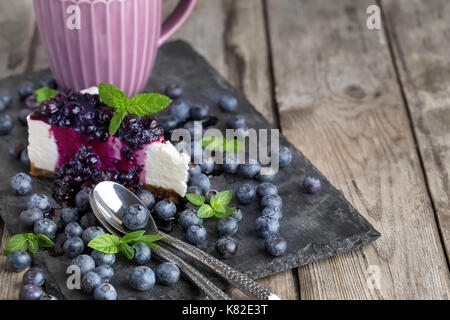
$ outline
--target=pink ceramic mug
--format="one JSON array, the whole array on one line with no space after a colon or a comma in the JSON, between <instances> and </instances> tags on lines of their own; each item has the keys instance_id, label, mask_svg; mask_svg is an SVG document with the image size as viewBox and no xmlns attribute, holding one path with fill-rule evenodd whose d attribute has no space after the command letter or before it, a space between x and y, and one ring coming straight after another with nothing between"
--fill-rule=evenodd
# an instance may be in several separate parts
<instances>
[{"instance_id":1,"label":"pink ceramic mug","mask_svg":"<svg viewBox=\"0 0 450 320\"><path fill-rule=\"evenodd\" d=\"M79 90L97 85L101 82L111 83L122 89L129 96L135 95L143 90L150 76L158 47L182 24L192 10L196 0L181 0L176 8L162 25L162 0L34 0L34 3L39 31L48 55L52 72L61 88Z\"/></svg>"}]
</instances>

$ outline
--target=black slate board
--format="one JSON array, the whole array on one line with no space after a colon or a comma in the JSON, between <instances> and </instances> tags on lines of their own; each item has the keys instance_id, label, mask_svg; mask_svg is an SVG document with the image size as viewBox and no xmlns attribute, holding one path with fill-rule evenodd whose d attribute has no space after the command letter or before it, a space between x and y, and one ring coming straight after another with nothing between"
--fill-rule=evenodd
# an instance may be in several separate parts
<instances>
[{"instance_id":1,"label":"black slate board","mask_svg":"<svg viewBox=\"0 0 450 320\"><path fill-rule=\"evenodd\" d=\"M294 148L282 135L279 144L289 146L293 151L293 161L289 167L281 169L275 180L284 202L280 233L288 241L288 251L286 255L275 259L268 256L263 249L263 243L254 234L252 230L253 224L261 209L257 201L247 206L243 206L244 218L235 237L239 242L240 247L235 257L228 259L227 263L255 279L263 277L338 254L351 251L366 245L377 239L380 235L350 204L306 158L302 153ZM237 97L239 104L239 113L246 117L250 128L273 128L268 122L241 94L233 88L198 54L186 42L176 41L164 45L159 52L153 74L147 86L147 91L161 92L168 83L175 82L184 88L183 100L189 103L205 103L211 106L213 115L220 119L216 126L224 130L228 115L219 110L217 102L222 94L229 93ZM8 229L13 233L24 232L18 220L18 216L24 205L24 198L14 195L9 186L8 181L13 174L25 170L23 165L6 157L8 142L13 141L26 142L27 136L26 129L15 119L15 128L11 134L0 138L0 149L6 154L0 160L2 170L0 176L3 182L0 186L0 214ZM150 292L140 293L133 290L127 284L128 270L134 267L119 257L115 267L115 275L112 281L118 291L119 299L188 299L200 297L200 293L193 285L184 279L173 287L156 286ZM46 290L62 299L87 299L87 295L77 290L67 290L65 269L71 260L61 256L51 256L46 251L35 254L35 262L45 267L49 273ZM233 189L244 182L257 185L256 181L246 180L236 175L211 176L212 186L218 190ZM31 80L38 84L38 79L49 71L13 77L0 81L0 90L8 89L14 92L17 84L25 80ZM305 175L314 175L321 178L323 190L318 195L308 195L302 191L301 184ZM216 256L214 248L216 237L214 230L216 220L210 219L204 224L208 230L208 240L204 250ZM34 178L33 192L50 194L52 182L48 180ZM225 288L227 283L188 259L220 286ZM17 98L8 112L16 119L21 104ZM173 230L173 235L183 238L183 233L178 226ZM150 267L155 267L159 261L150 262Z\"/></svg>"}]
</instances>

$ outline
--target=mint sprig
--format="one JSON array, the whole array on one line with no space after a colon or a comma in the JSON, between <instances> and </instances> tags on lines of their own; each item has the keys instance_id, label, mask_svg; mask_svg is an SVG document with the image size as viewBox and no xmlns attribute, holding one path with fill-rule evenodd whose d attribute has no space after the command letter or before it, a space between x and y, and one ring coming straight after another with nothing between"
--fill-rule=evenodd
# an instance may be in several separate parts
<instances>
[{"instance_id":1,"label":"mint sprig","mask_svg":"<svg viewBox=\"0 0 450 320\"><path fill-rule=\"evenodd\" d=\"M204 196L196 194L186 194L186 197L191 204L195 205L200 207L197 212L197 216L204 219L209 218L214 216L218 218L225 218L229 216L233 213L233 209L228 206L232 198L232 190L225 190L215 195L210 198L209 204L205 203L206 199Z\"/></svg>"},{"instance_id":2,"label":"mint sprig","mask_svg":"<svg viewBox=\"0 0 450 320\"><path fill-rule=\"evenodd\" d=\"M223 137L209 136L202 139L202 146L207 149L211 151L221 152L223 153L224 151L228 152L233 153L237 152L243 149L243 143L240 141L235 139L231 140L227 140Z\"/></svg>"},{"instance_id":3,"label":"mint sprig","mask_svg":"<svg viewBox=\"0 0 450 320\"><path fill-rule=\"evenodd\" d=\"M138 231L132 232L120 238L118 236L109 234L103 234L98 236L93 239L88 243L88 247L101 252L109 254L114 254L119 252L123 255L130 260L134 257L134 249L130 246L137 242L144 242L150 247L157 250L160 248L154 242L162 239L163 241L164 237L155 235L145 235L145 230L140 230Z\"/></svg>"},{"instance_id":4,"label":"mint sprig","mask_svg":"<svg viewBox=\"0 0 450 320\"><path fill-rule=\"evenodd\" d=\"M141 117L150 115L159 112L168 106L172 101L171 99L164 95L156 93L148 93L136 95L130 99L119 89L112 84L104 83L100 83L98 87L100 97L105 104L115 109L115 111L109 127L109 134L113 135L116 133L127 114L133 114Z\"/></svg>"},{"instance_id":5,"label":"mint sprig","mask_svg":"<svg viewBox=\"0 0 450 320\"><path fill-rule=\"evenodd\" d=\"M59 92L60 91L56 90L50 88L46 86L38 89L33 92L36 98L36 100L39 104L40 103L48 99L54 98Z\"/></svg>"},{"instance_id":6,"label":"mint sprig","mask_svg":"<svg viewBox=\"0 0 450 320\"><path fill-rule=\"evenodd\" d=\"M4 255L9 255L11 252L20 250L25 251L29 251L32 253L37 253L40 247L50 247L54 246L54 242L46 236L42 234L25 233L23 234L17 234L12 237L8 242L6 246L4 251Z\"/></svg>"}]
</instances>

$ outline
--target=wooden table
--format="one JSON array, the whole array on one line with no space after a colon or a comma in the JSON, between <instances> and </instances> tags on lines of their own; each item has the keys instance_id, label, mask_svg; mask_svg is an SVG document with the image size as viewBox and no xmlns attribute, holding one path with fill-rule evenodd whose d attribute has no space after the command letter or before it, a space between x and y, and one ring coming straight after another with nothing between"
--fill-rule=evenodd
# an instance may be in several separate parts
<instances>
[{"instance_id":1,"label":"wooden table","mask_svg":"<svg viewBox=\"0 0 450 320\"><path fill-rule=\"evenodd\" d=\"M383 0L379 2L362 0L199 0L194 12L185 25L173 37L187 40L201 53L269 119L342 191L349 200L383 235L380 239L368 247L259 280L284 299L449 299L450 192L450 3L446 0ZM9 6L29 18L29 23L14 29L15 40L5 44L6 33L0 34L0 76L45 68L47 62L38 38L28 0L16 1L15 5L0 3L0 11ZM4 257L0 262L0 298L16 298L22 275L4 271ZM366 25L368 5L380 5L383 15L382 30L370 30ZM4 230L0 233L3 247L10 234ZM165 1L165 13L172 8L175 1ZM7 25L0 18L0 31ZM9 10L8 19L17 19Z\"/></svg>"}]
</instances>

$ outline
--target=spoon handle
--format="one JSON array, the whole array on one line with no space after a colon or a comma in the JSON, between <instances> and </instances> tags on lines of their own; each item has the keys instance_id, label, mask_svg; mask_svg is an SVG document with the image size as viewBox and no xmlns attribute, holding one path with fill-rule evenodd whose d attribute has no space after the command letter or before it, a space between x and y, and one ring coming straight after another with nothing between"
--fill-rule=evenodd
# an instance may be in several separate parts
<instances>
[{"instance_id":1,"label":"spoon handle","mask_svg":"<svg viewBox=\"0 0 450 320\"><path fill-rule=\"evenodd\" d=\"M197 285L199 289L205 293L210 299L215 300L231 300L231 298L209 280L193 267L171 252L163 248L157 250L153 250L154 253L164 259L174 263L179 266L186 276L188 278L195 284Z\"/></svg>"},{"instance_id":2,"label":"spoon handle","mask_svg":"<svg viewBox=\"0 0 450 320\"><path fill-rule=\"evenodd\" d=\"M262 286L245 275L226 264L203 251L193 246L160 231L157 232L166 239L168 244L181 251L192 258L197 260L210 268L230 283L238 288L243 292L253 298L260 300L279 300L280 298Z\"/></svg>"}]
</instances>

